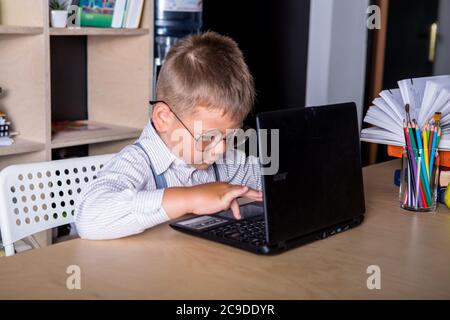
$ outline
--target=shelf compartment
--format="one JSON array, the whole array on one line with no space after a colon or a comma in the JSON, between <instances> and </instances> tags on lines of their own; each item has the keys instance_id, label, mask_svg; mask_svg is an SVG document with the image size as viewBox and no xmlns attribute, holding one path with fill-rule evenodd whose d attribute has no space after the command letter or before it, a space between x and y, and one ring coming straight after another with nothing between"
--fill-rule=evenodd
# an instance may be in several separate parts
<instances>
[{"instance_id":1,"label":"shelf compartment","mask_svg":"<svg viewBox=\"0 0 450 320\"><path fill-rule=\"evenodd\" d=\"M82 121L75 121L71 123L86 126L84 129L75 129L74 127L66 129L55 131L52 135L51 148L54 149L58 148L82 145L131 139L139 137L142 129L109 124L93 121L84 120ZM55 124L53 124L51 128L55 128Z\"/></svg>"},{"instance_id":2,"label":"shelf compartment","mask_svg":"<svg viewBox=\"0 0 450 320\"><path fill-rule=\"evenodd\" d=\"M8 146L0 146L0 156L5 156L21 154L33 152L41 151L45 149L45 145L46 144L28 140L18 137L13 137L14 142L12 145Z\"/></svg>"}]
</instances>

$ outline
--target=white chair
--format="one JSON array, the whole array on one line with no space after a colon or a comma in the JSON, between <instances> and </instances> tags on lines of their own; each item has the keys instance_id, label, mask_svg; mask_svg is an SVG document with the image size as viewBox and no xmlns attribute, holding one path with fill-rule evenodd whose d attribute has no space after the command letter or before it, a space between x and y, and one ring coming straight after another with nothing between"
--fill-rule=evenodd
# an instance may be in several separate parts
<instances>
[{"instance_id":1,"label":"white chair","mask_svg":"<svg viewBox=\"0 0 450 320\"><path fill-rule=\"evenodd\" d=\"M0 173L0 227L3 244L7 256L14 255L14 242L31 236L36 233L74 222L74 202L83 187L90 181L96 178L96 173L108 160L112 158L113 154L107 155L93 156L27 164L14 165L4 168Z\"/></svg>"}]
</instances>

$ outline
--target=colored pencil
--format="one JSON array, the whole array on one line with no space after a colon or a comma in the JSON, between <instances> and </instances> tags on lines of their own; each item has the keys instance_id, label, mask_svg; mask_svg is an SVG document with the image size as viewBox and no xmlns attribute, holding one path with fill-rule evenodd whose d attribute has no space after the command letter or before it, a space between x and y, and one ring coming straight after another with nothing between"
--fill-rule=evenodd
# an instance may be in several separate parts
<instances>
[{"instance_id":1,"label":"colored pencil","mask_svg":"<svg viewBox=\"0 0 450 320\"><path fill-rule=\"evenodd\" d=\"M418 166L418 170L416 180L416 185L419 186L420 182L420 170L421 166L419 164ZM418 208L419 202L418 204L419 194L419 188L416 189L415 202L415 207ZM419 163L423 162L420 160L423 158L419 157L418 161Z\"/></svg>"},{"instance_id":2,"label":"colored pencil","mask_svg":"<svg viewBox=\"0 0 450 320\"><path fill-rule=\"evenodd\" d=\"M417 166L421 165L421 178L423 186L425 190L425 193L426 199L428 206L430 206L432 201L431 192L428 179L426 176L426 172L425 165L423 161L420 161L420 164ZM417 143L417 151L416 158L418 159L422 157L423 147L422 140L420 136L420 129L418 129L413 120L413 129L416 133ZM414 146L414 141L413 144Z\"/></svg>"},{"instance_id":3,"label":"colored pencil","mask_svg":"<svg viewBox=\"0 0 450 320\"><path fill-rule=\"evenodd\" d=\"M413 172L417 174L417 166L416 162L418 158L418 153L415 140L415 135L413 134L413 130L411 127L412 124L408 124L407 129L408 133L409 149L410 147L411 158L413 165ZM427 194L425 190L423 182L421 178L421 182L418 187L421 189L421 195L423 203L423 204L427 208L428 204L427 198L428 200Z\"/></svg>"},{"instance_id":4,"label":"colored pencil","mask_svg":"<svg viewBox=\"0 0 450 320\"><path fill-rule=\"evenodd\" d=\"M436 150L437 143L438 137L438 130L434 130L433 136L432 149L431 147L430 158L430 166L431 170L433 170L435 154ZM430 177L430 181L432 179L431 175Z\"/></svg>"},{"instance_id":5,"label":"colored pencil","mask_svg":"<svg viewBox=\"0 0 450 320\"><path fill-rule=\"evenodd\" d=\"M430 177L430 171L429 162L428 145L427 129L427 125L422 132L423 143L424 153L424 161L426 169L427 178L429 181Z\"/></svg>"}]
</instances>

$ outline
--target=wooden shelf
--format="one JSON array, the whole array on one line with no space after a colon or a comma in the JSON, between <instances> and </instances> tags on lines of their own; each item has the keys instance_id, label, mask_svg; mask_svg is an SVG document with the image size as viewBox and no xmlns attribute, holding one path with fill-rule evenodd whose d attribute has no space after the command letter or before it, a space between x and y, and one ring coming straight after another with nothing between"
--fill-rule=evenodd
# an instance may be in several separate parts
<instances>
[{"instance_id":1,"label":"wooden shelf","mask_svg":"<svg viewBox=\"0 0 450 320\"><path fill-rule=\"evenodd\" d=\"M135 138L139 137L142 129L114 125L91 121L82 121L82 122L96 127L95 129L81 130L71 130L63 131L53 134L52 138L51 147L53 149L65 147L99 143L116 141Z\"/></svg>"},{"instance_id":2,"label":"wooden shelf","mask_svg":"<svg viewBox=\"0 0 450 320\"><path fill-rule=\"evenodd\" d=\"M0 156L4 156L21 154L26 153L32 152L41 151L45 149L45 144L32 141L24 139L17 137L13 137L14 143L10 146L0 146Z\"/></svg>"},{"instance_id":3,"label":"wooden shelf","mask_svg":"<svg viewBox=\"0 0 450 320\"><path fill-rule=\"evenodd\" d=\"M84 27L82 28L50 28L49 32L51 36L125 36L148 35L150 30L146 28L130 29L126 29L122 28L118 29L112 28L90 28Z\"/></svg>"},{"instance_id":4,"label":"wooden shelf","mask_svg":"<svg viewBox=\"0 0 450 320\"><path fill-rule=\"evenodd\" d=\"M149 117L147 105L148 98L152 96L153 80L154 0L145 0L139 29L94 28L90 27L74 28L52 28L48 7L49 0L0 0L0 86L8 93L1 99L1 111L5 112L15 132L20 132L12 146L0 146L0 171L9 165L16 164L49 161L60 156L56 149L86 145L87 147L74 154L93 155L115 153L139 137ZM51 123L53 119L67 119L81 118L93 125L97 124L104 129L73 130L74 128L65 129L52 135ZM67 59L54 59L65 55L60 52L80 52L83 61L73 63L74 67L81 71L75 75L67 70ZM57 91L64 98L64 89L69 87L84 100L65 106L65 99L57 99ZM72 112L80 111L80 116L73 116ZM26 1L26 11L22 3ZM73 80L65 83L65 79Z\"/></svg>"},{"instance_id":5,"label":"wooden shelf","mask_svg":"<svg viewBox=\"0 0 450 320\"><path fill-rule=\"evenodd\" d=\"M5 34L11 34L18 35L22 34L25 35L30 34L28 35L38 34L42 34L43 32L43 28L41 27L20 26L19 26L0 25L0 35Z\"/></svg>"}]
</instances>

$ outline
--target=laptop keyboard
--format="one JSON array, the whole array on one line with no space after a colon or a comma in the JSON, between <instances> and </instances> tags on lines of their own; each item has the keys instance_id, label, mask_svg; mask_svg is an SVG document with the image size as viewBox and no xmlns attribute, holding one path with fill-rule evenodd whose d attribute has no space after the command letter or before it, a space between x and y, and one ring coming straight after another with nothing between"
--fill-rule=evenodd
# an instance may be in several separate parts
<instances>
[{"instance_id":1,"label":"laptop keyboard","mask_svg":"<svg viewBox=\"0 0 450 320\"><path fill-rule=\"evenodd\" d=\"M231 224L226 225L209 231L214 236L227 239L250 244L250 245L259 246L263 245L266 241L265 232L265 222L263 218L259 218L257 219L252 219L241 221L237 221Z\"/></svg>"}]
</instances>

